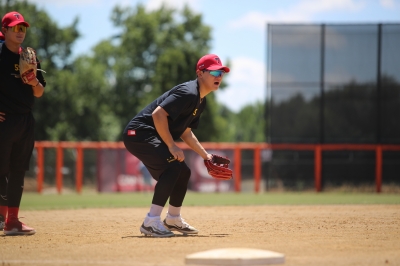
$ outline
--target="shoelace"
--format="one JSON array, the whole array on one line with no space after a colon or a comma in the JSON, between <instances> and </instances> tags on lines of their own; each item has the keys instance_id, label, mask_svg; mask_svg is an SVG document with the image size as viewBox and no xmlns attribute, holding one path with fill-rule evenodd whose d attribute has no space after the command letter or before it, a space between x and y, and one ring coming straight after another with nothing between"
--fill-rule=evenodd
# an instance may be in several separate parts
<instances>
[{"instance_id":1,"label":"shoelace","mask_svg":"<svg viewBox=\"0 0 400 266\"><path fill-rule=\"evenodd\" d=\"M156 226L158 230L166 232L169 231L164 225L161 220L157 220L156 225Z\"/></svg>"},{"instance_id":2,"label":"shoelace","mask_svg":"<svg viewBox=\"0 0 400 266\"><path fill-rule=\"evenodd\" d=\"M189 228L190 227L188 223L181 217L181 221L182 225L186 228Z\"/></svg>"}]
</instances>

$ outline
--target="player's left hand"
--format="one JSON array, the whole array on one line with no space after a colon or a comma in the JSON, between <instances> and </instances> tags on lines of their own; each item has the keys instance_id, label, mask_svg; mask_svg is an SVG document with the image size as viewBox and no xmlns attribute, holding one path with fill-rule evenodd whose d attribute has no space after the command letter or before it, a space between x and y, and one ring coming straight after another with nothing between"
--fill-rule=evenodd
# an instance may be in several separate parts
<instances>
[{"instance_id":1,"label":"player's left hand","mask_svg":"<svg viewBox=\"0 0 400 266\"><path fill-rule=\"evenodd\" d=\"M37 67L37 63L36 54L35 50L30 47L24 48L22 47L19 64L20 76L24 84L35 85L36 77Z\"/></svg>"},{"instance_id":2,"label":"player's left hand","mask_svg":"<svg viewBox=\"0 0 400 266\"><path fill-rule=\"evenodd\" d=\"M214 178L218 179L227 180L232 179L233 175L232 177L233 172L232 170L228 168L230 161L229 159L218 155L212 154L212 158L207 160L204 160L204 163L207 169L209 174Z\"/></svg>"}]
</instances>

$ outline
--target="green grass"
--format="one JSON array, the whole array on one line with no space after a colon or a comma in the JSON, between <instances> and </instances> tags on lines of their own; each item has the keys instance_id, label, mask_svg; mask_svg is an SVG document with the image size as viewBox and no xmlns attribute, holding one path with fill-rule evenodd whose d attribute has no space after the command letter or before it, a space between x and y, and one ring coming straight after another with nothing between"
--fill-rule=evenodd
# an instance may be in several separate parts
<instances>
[{"instance_id":1,"label":"green grass","mask_svg":"<svg viewBox=\"0 0 400 266\"><path fill-rule=\"evenodd\" d=\"M321 193L305 192L271 192L259 194L251 193L202 193L188 192L184 202L184 206L219 206L262 205L303 205L336 204L400 204L400 194L357 193L341 193L325 192ZM88 208L107 208L130 207L148 207L151 203L153 193L106 193L84 192L80 194L71 193L67 194L46 194L42 195L35 193L24 193L21 204L21 208L28 210L75 209Z\"/></svg>"}]
</instances>

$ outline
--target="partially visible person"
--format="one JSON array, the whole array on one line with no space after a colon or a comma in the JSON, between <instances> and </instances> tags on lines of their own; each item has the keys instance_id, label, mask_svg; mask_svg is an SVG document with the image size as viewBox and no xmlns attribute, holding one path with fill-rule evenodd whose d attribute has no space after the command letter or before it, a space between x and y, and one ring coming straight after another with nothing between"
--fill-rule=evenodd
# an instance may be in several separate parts
<instances>
[{"instance_id":1,"label":"partially visible person","mask_svg":"<svg viewBox=\"0 0 400 266\"><path fill-rule=\"evenodd\" d=\"M0 43L3 43L5 39L4 40L4 36L2 32L0 32Z\"/></svg>"},{"instance_id":2,"label":"partially visible person","mask_svg":"<svg viewBox=\"0 0 400 266\"><path fill-rule=\"evenodd\" d=\"M152 178L151 174L143 163L144 162L140 161L139 168L140 171L142 175L144 183L144 191L151 190L152 184Z\"/></svg>"},{"instance_id":3,"label":"partially visible person","mask_svg":"<svg viewBox=\"0 0 400 266\"><path fill-rule=\"evenodd\" d=\"M40 97L43 95L46 82L41 72L37 72L28 83L24 83L20 77L19 68L20 53L22 49L21 46L25 38L29 24L19 12L13 11L6 14L2 19L2 26L1 31L5 39L4 43L0 43L0 148L0 230L3 229L5 235L30 235L37 232L32 228L19 221L18 215L23 192L25 171L29 170L29 163L34 146L34 126L35 122L32 112L35 97Z\"/></svg>"}]
</instances>

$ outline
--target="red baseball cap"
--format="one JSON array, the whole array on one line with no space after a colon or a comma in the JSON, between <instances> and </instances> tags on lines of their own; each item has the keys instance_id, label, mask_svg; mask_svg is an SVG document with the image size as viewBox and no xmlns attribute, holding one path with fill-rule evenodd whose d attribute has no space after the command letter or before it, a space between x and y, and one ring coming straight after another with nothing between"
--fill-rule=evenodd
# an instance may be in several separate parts
<instances>
[{"instance_id":1,"label":"red baseball cap","mask_svg":"<svg viewBox=\"0 0 400 266\"><path fill-rule=\"evenodd\" d=\"M4 16L2 19L2 27L11 27L21 24L27 27L31 26L25 21L23 16L19 13L15 11L13 11L4 15Z\"/></svg>"},{"instance_id":2,"label":"red baseball cap","mask_svg":"<svg viewBox=\"0 0 400 266\"><path fill-rule=\"evenodd\" d=\"M220 59L217 55L213 54L208 54L200 58L197 64L197 69L200 70L222 70L227 73L231 70L227 67L222 65L222 63Z\"/></svg>"}]
</instances>

